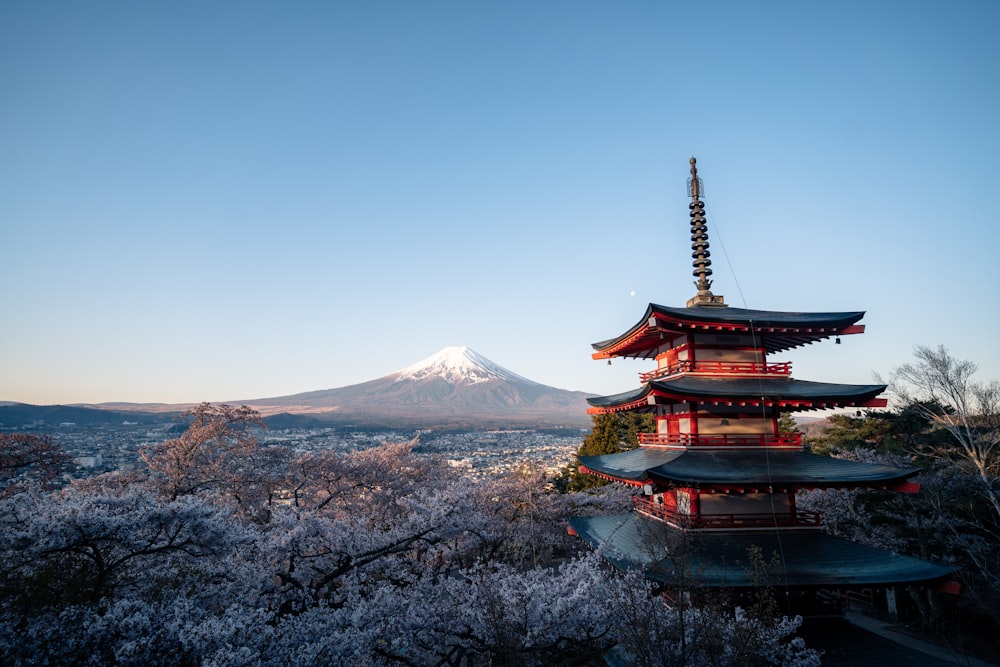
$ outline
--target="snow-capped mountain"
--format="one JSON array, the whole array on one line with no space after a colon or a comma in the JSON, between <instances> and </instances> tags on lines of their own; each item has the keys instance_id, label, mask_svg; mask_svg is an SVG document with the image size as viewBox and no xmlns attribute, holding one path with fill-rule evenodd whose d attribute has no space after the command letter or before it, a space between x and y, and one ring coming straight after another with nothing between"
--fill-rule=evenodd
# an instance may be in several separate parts
<instances>
[{"instance_id":1,"label":"snow-capped mountain","mask_svg":"<svg viewBox=\"0 0 1000 667\"><path fill-rule=\"evenodd\" d=\"M515 382L533 382L498 365L466 346L450 346L433 355L394 374L396 381L417 381L435 377L439 377L453 384L475 384L497 379Z\"/></svg>"},{"instance_id":2,"label":"snow-capped mountain","mask_svg":"<svg viewBox=\"0 0 1000 667\"><path fill-rule=\"evenodd\" d=\"M282 413L305 414L321 414L324 418L344 423L393 426L454 425L505 427L540 425L586 426L590 424L585 400L590 394L559 389L532 381L497 364L467 347L455 346L446 348L424 360L389 375L360 384L275 398L233 401L250 405L266 415Z\"/></svg>"}]
</instances>

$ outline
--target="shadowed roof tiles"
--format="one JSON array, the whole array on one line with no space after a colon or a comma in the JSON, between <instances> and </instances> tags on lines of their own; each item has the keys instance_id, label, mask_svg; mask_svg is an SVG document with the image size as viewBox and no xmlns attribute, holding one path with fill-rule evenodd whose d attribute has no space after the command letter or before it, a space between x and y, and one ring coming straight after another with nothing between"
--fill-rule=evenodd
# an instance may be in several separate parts
<instances>
[{"instance_id":1,"label":"shadowed roof tiles","mask_svg":"<svg viewBox=\"0 0 1000 667\"><path fill-rule=\"evenodd\" d=\"M670 484L709 487L716 486L739 487L796 487L803 488L877 486L900 482L919 473L918 468L902 468L840 459L798 451L756 449L744 450L712 449L671 450L642 447L634 450L600 456L580 457L580 464L593 471L621 479L640 482L657 481Z\"/></svg>"},{"instance_id":2,"label":"shadowed roof tiles","mask_svg":"<svg viewBox=\"0 0 1000 667\"><path fill-rule=\"evenodd\" d=\"M805 587L861 587L877 585L898 585L931 582L949 576L956 569L856 543L817 531L782 532L780 538L774 533L750 532L681 532L630 513L621 515L572 518L570 523L577 534L592 546L606 545L605 557L621 569L642 568L649 578L670 585L677 585L685 579L689 585L740 588L754 586L753 567L749 551L750 547L759 547L765 563L769 563L776 553L782 566L767 568L771 584ZM683 563L687 572L675 571L675 563Z\"/></svg>"},{"instance_id":3,"label":"shadowed roof tiles","mask_svg":"<svg viewBox=\"0 0 1000 667\"><path fill-rule=\"evenodd\" d=\"M593 407L610 407L634 402L652 394L674 397L678 399L707 400L757 401L762 400L766 402L799 400L814 402L861 403L876 397L886 389L885 385L860 385L817 382L784 378L733 378L690 376L680 376L671 379L650 381L636 389L618 394L586 399Z\"/></svg>"}]
</instances>

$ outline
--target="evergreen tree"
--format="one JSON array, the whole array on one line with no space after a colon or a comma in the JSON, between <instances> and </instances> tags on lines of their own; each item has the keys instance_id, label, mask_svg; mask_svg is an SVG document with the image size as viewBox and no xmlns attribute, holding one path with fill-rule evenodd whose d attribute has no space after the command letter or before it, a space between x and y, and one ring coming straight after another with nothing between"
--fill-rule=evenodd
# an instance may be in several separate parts
<instances>
[{"instance_id":1,"label":"evergreen tree","mask_svg":"<svg viewBox=\"0 0 1000 667\"><path fill-rule=\"evenodd\" d=\"M891 422L882 414L869 411L861 415L853 416L845 414L835 414L827 417L826 426L821 435L808 438L806 444L813 453L829 455L845 451L852 451L859 448L881 451L892 449Z\"/></svg>"},{"instance_id":2,"label":"evergreen tree","mask_svg":"<svg viewBox=\"0 0 1000 667\"><path fill-rule=\"evenodd\" d=\"M937 404L907 404L899 410L867 411L852 416L847 414L835 414L828 417L826 427L820 435L807 438L805 442L812 452L820 454L835 454L839 452L850 452L860 448L891 454L918 454L926 448L938 448L947 437L947 433L940 429L925 415L932 409L944 414L947 410Z\"/></svg>"},{"instance_id":3,"label":"evergreen tree","mask_svg":"<svg viewBox=\"0 0 1000 667\"><path fill-rule=\"evenodd\" d=\"M563 472L563 479L555 481L557 488L561 487L571 491L579 491L609 483L593 475L581 474L578 469L580 457L610 454L637 448L639 446L638 433L653 432L655 428L652 414L624 413L599 414L592 417L593 424L591 432L585 437L577 453L576 465L568 466Z\"/></svg>"},{"instance_id":4,"label":"evergreen tree","mask_svg":"<svg viewBox=\"0 0 1000 667\"><path fill-rule=\"evenodd\" d=\"M778 435L792 435L800 432L798 425L793 417L788 413L781 413L778 420Z\"/></svg>"}]
</instances>

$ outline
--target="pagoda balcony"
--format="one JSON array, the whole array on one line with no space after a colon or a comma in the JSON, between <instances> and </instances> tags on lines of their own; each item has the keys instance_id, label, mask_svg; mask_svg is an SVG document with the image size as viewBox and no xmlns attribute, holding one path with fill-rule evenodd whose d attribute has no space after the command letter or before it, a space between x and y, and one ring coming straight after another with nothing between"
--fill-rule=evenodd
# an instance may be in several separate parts
<instances>
[{"instance_id":1,"label":"pagoda balcony","mask_svg":"<svg viewBox=\"0 0 1000 667\"><path fill-rule=\"evenodd\" d=\"M639 374L641 383L682 373L695 373L729 375L789 376L791 372L791 362L770 363L731 361L680 361L675 364Z\"/></svg>"},{"instance_id":2,"label":"pagoda balcony","mask_svg":"<svg viewBox=\"0 0 1000 667\"><path fill-rule=\"evenodd\" d=\"M680 434L638 433L639 445L678 448L701 447L716 447L720 448L739 447L765 447L787 449L802 449L801 434L797 433L776 435L768 434Z\"/></svg>"},{"instance_id":3,"label":"pagoda balcony","mask_svg":"<svg viewBox=\"0 0 1000 667\"><path fill-rule=\"evenodd\" d=\"M765 513L753 513L703 514L694 516L678 512L677 510L653 501L646 496L633 496L633 505L636 512L655 520L685 529L762 529L778 527L783 528L815 528L821 526L821 517L819 513L800 510L783 514Z\"/></svg>"}]
</instances>

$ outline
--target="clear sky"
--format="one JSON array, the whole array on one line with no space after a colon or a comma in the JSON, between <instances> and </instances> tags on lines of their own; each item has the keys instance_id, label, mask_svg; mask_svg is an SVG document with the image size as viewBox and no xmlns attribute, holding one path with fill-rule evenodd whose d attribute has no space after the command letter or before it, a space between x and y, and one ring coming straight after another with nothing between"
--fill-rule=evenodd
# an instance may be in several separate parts
<instances>
[{"instance_id":1,"label":"clear sky","mask_svg":"<svg viewBox=\"0 0 1000 667\"><path fill-rule=\"evenodd\" d=\"M233 401L343 386L387 375L451 345L465 345L523 376L559 387L609 394L632 389L649 363L592 361L590 343L618 335L638 321L649 302L680 306L693 294L685 181L693 154L704 182L717 293L734 306L781 310L866 310L867 333L779 354L801 379L865 384L911 358L914 344L946 345L955 356L977 361L982 379L1000 377L999 328L1000 3L992 1L697 2L576 0L301 2L61 2L9 0L0 11L0 399L32 403Z\"/></svg>"}]
</instances>

